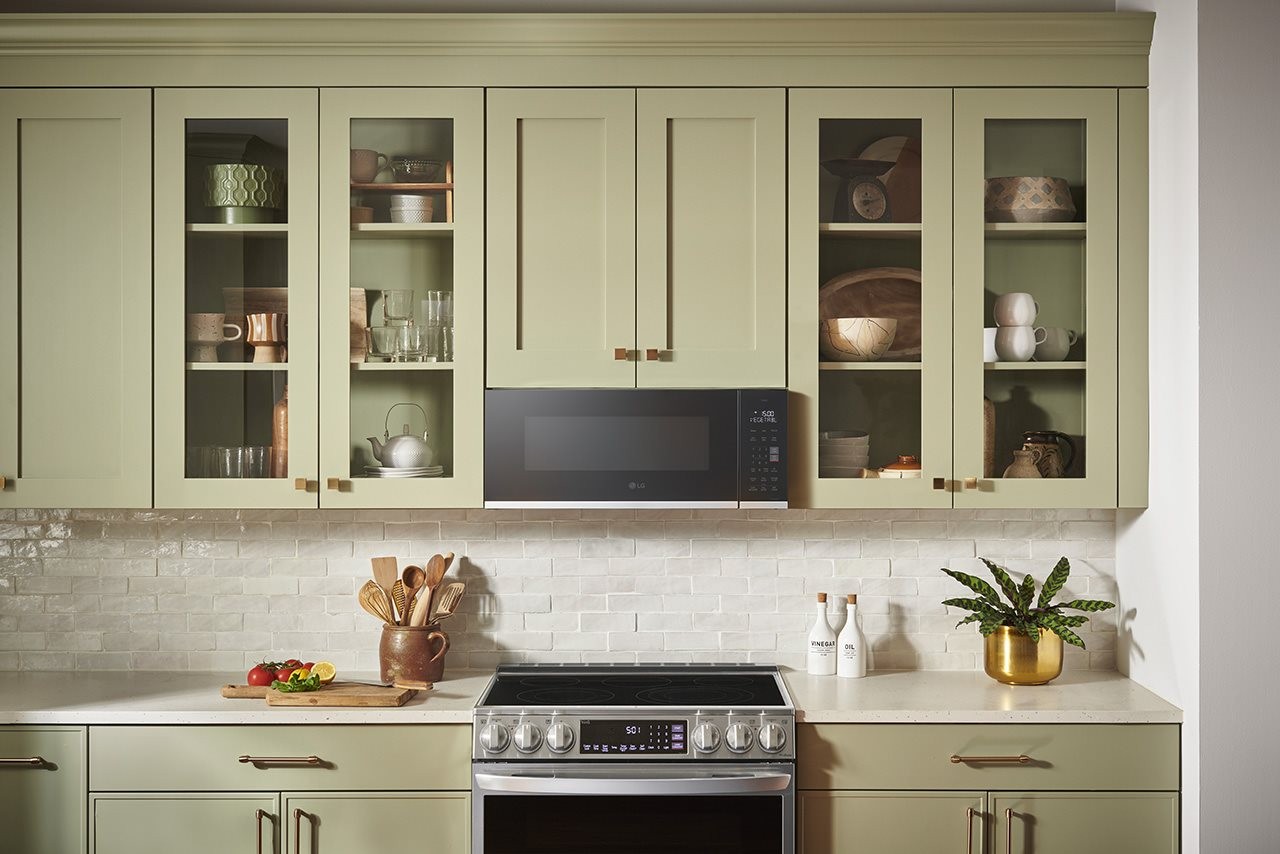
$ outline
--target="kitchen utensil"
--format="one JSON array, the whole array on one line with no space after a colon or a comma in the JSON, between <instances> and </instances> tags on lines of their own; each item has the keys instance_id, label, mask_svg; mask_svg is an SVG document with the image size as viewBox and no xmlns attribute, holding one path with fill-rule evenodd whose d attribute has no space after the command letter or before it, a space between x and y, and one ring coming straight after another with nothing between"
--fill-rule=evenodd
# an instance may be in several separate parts
<instances>
[{"instance_id":1,"label":"kitchen utensil","mask_svg":"<svg viewBox=\"0 0 1280 854\"><path fill-rule=\"evenodd\" d=\"M392 586L398 578L398 563L396 557L376 557L371 560L373 578L379 587L390 596Z\"/></svg>"},{"instance_id":2,"label":"kitchen utensil","mask_svg":"<svg viewBox=\"0 0 1280 854\"><path fill-rule=\"evenodd\" d=\"M888 191L878 176L884 174L894 166L894 162L850 157L841 157L822 161L822 167L842 179L837 190L832 222L883 222L892 221Z\"/></svg>"},{"instance_id":3,"label":"kitchen utensil","mask_svg":"<svg viewBox=\"0 0 1280 854\"><path fill-rule=\"evenodd\" d=\"M899 479L918 478L922 477L922 467L918 457L911 455L899 455L896 462L881 468L878 475L882 478Z\"/></svg>"},{"instance_id":4,"label":"kitchen utensil","mask_svg":"<svg viewBox=\"0 0 1280 854\"><path fill-rule=\"evenodd\" d=\"M443 165L442 161L432 159L417 155L394 155L391 160L391 166L396 182L403 183L430 183L436 181Z\"/></svg>"},{"instance_id":5,"label":"kitchen utensil","mask_svg":"<svg viewBox=\"0 0 1280 854\"><path fill-rule=\"evenodd\" d=\"M410 615L415 607L415 601L426 579L426 573L423 568L415 565L408 565L403 572L401 579L404 585L406 598L406 615ZM403 623L408 626L410 621L406 618Z\"/></svg>"},{"instance_id":6,"label":"kitchen utensil","mask_svg":"<svg viewBox=\"0 0 1280 854\"><path fill-rule=\"evenodd\" d=\"M465 592L465 582L454 581L443 587L435 599L435 609L430 618L431 624L437 624L442 620L452 615Z\"/></svg>"},{"instance_id":7,"label":"kitchen utensil","mask_svg":"<svg viewBox=\"0 0 1280 854\"><path fill-rule=\"evenodd\" d=\"M285 176L282 170L256 164L225 163L208 165L205 170L204 202L206 206L216 208L220 221L227 223L264 223L273 221L275 210L283 207L285 190Z\"/></svg>"},{"instance_id":8,"label":"kitchen utensil","mask_svg":"<svg viewBox=\"0 0 1280 854\"><path fill-rule=\"evenodd\" d=\"M430 689L430 685L417 686L413 688L380 686L374 686L351 682L334 682L315 691L287 693L270 689L267 695L267 706L318 707L396 707L404 705L413 695L414 690Z\"/></svg>"},{"instance_id":9,"label":"kitchen utensil","mask_svg":"<svg viewBox=\"0 0 1280 854\"><path fill-rule=\"evenodd\" d=\"M1059 327L1044 327L1045 340L1037 345L1034 356L1036 361L1053 362L1065 360L1071 348L1077 341L1077 334L1072 330Z\"/></svg>"},{"instance_id":10,"label":"kitchen utensil","mask_svg":"<svg viewBox=\"0 0 1280 854\"><path fill-rule=\"evenodd\" d=\"M377 437L366 437L372 447L373 456L384 466L391 468L420 467L430 466L435 454L426 441L427 435L424 429L421 438L410 432L408 423L404 425L402 434L391 438L389 434L389 415L398 406L412 406L418 409L426 422L426 412L417 403L395 403L390 407L384 419L384 441L380 441Z\"/></svg>"},{"instance_id":11,"label":"kitchen utensil","mask_svg":"<svg viewBox=\"0 0 1280 854\"><path fill-rule=\"evenodd\" d=\"M997 355L995 347L995 340L998 327L987 327L983 329L983 361L986 363L993 363L997 361Z\"/></svg>"},{"instance_id":12,"label":"kitchen utensil","mask_svg":"<svg viewBox=\"0 0 1280 854\"><path fill-rule=\"evenodd\" d=\"M287 352L284 345L287 340L287 315L278 313L251 313L246 316L246 329L245 340L254 347L253 363L279 363L287 361Z\"/></svg>"},{"instance_id":13,"label":"kitchen utensil","mask_svg":"<svg viewBox=\"0 0 1280 854\"><path fill-rule=\"evenodd\" d=\"M371 580L364 583L358 594L358 600L362 607L369 613L387 624L394 623L394 616L388 594L382 589L376 581Z\"/></svg>"},{"instance_id":14,"label":"kitchen utensil","mask_svg":"<svg viewBox=\"0 0 1280 854\"><path fill-rule=\"evenodd\" d=\"M449 564L453 557L453 553L449 552L445 555L437 554L432 556L427 563L423 585L424 590L425 604L424 610L419 614L412 615L419 618L419 625L425 624L426 618L431 612L435 592L441 583Z\"/></svg>"},{"instance_id":15,"label":"kitchen utensil","mask_svg":"<svg viewBox=\"0 0 1280 854\"><path fill-rule=\"evenodd\" d=\"M350 178L353 183L370 183L374 182L379 173L390 167L390 160L386 155L371 149L350 149Z\"/></svg>"},{"instance_id":16,"label":"kitchen utensil","mask_svg":"<svg viewBox=\"0 0 1280 854\"><path fill-rule=\"evenodd\" d=\"M391 597L395 607L396 619L394 622L400 625L406 625L409 617L408 608L408 600L405 586L402 580L396 579L392 586L391 593Z\"/></svg>"},{"instance_id":17,"label":"kitchen utensil","mask_svg":"<svg viewBox=\"0 0 1280 854\"><path fill-rule=\"evenodd\" d=\"M443 675L444 657L450 645L448 635L436 626L403 626L387 625L383 627L379 648L380 674L382 681L396 685L431 683L440 681Z\"/></svg>"},{"instance_id":18,"label":"kitchen utensil","mask_svg":"<svg viewBox=\"0 0 1280 854\"><path fill-rule=\"evenodd\" d=\"M1036 479L1043 477L1035 463L1032 452L1028 450L1014 450L1013 455L1013 462L1004 470L1003 478L1013 478Z\"/></svg>"},{"instance_id":19,"label":"kitchen utensil","mask_svg":"<svg viewBox=\"0 0 1280 854\"><path fill-rule=\"evenodd\" d=\"M223 313L192 313L186 315L186 339L189 348L188 359L193 362L218 362L217 348L221 344L240 340L244 330L232 323L227 323ZM235 334L228 334L225 330L231 330Z\"/></svg>"},{"instance_id":20,"label":"kitchen utensil","mask_svg":"<svg viewBox=\"0 0 1280 854\"><path fill-rule=\"evenodd\" d=\"M892 317L897 319L898 325L893 341L888 349L881 357L881 361L918 361L922 351L921 336L921 279L919 270L901 267L879 267L856 270L835 276L822 285L819 294L819 320L846 317Z\"/></svg>"},{"instance_id":21,"label":"kitchen utensil","mask_svg":"<svg viewBox=\"0 0 1280 854\"><path fill-rule=\"evenodd\" d=\"M989 177L986 181L984 208L986 222L1030 222L1035 223L1072 221L1075 217L1076 209L1067 179L1058 177L1032 176Z\"/></svg>"},{"instance_id":22,"label":"kitchen utensil","mask_svg":"<svg viewBox=\"0 0 1280 854\"><path fill-rule=\"evenodd\" d=\"M1030 360L1035 352L1037 345L1044 341L1044 328L1027 326L1003 326L998 329L995 342L996 351L999 361L1008 362L1025 362Z\"/></svg>"},{"instance_id":23,"label":"kitchen utensil","mask_svg":"<svg viewBox=\"0 0 1280 854\"><path fill-rule=\"evenodd\" d=\"M1068 434L1056 431L1024 431L1022 450L1030 452L1032 461L1043 478L1064 478L1074 462L1076 451L1075 443ZM1059 442L1066 442L1068 454L1064 463Z\"/></svg>"},{"instance_id":24,"label":"kitchen utensil","mask_svg":"<svg viewBox=\"0 0 1280 854\"><path fill-rule=\"evenodd\" d=\"M1002 294L994 301L993 314L997 327L1014 326L1033 326L1038 314L1038 304L1031 294L1020 292Z\"/></svg>"},{"instance_id":25,"label":"kitchen utensil","mask_svg":"<svg viewBox=\"0 0 1280 854\"><path fill-rule=\"evenodd\" d=\"M858 362L875 361L880 359L892 344L897 330L897 319L884 317L845 317L819 321L819 340L820 350L824 358L834 361Z\"/></svg>"},{"instance_id":26,"label":"kitchen utensil","mask_svg":"<svg viewBox=\"0 0 1280 854\"><path fill-rule=\"evenodd\" d=\"M403 327L386 326L366 327L368 355L378 360L389 361L394 358L399 341L399 330Z\"/></svg>"}]
</instances>

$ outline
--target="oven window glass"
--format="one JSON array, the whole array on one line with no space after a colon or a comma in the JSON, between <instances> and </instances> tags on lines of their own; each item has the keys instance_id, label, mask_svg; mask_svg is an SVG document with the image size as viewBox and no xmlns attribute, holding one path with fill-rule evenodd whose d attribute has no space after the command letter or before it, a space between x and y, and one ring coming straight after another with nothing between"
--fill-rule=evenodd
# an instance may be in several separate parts
<instances>
[{"instance_id":1,"label":"oven window glass","mask_svg":"<svg viewBox=\"0 0 1280 854\"><path fill-rule=\"evenodd\" d=\"M527 471L707 471L710 467L710 418L698 416L526 416L524 420L524 466Z\"/></svg>"},{"instance_id":2,"label":"oven window glass","mask_svg":"<svg viewBox=\"0 0 1280 854\"><path fill-rule=\"evenodd\" d=\"M779 795L689 796L534 796L506 795L484 797L484 854L696 854L781 854L783 847L783 797Z\"/></svg>"}]
</instances>

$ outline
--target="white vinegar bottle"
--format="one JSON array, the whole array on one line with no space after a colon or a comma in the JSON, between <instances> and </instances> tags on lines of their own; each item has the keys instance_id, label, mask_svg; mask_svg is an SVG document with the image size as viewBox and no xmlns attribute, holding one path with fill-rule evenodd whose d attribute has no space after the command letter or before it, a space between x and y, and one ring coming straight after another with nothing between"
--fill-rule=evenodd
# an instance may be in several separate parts
<instances>
[{"instance_id":1,"label":"white vinegar bottle","mask_svg":"<svg viewBox=\"0 0 1280 854\"><path fill-rule=\"evenodd\" d=\"M817 611L815 623L809 635L807 670L810 675L833 675L836 671L836 635L828 622L827 611L827 593L817 593Z\"/></svg>"},{"instance_id":2,"label":"white vinegar bottle","mask_svg":"<svg viewBox=\"0 0 1280 854\"><path fill-rule=\"evenodd\" d=\"M854 678L866 676L867 670L866 641L859 624L857 612L857 594L847 594L847 618L837 641L837 676Z\"/></svg>"}]
</instances>

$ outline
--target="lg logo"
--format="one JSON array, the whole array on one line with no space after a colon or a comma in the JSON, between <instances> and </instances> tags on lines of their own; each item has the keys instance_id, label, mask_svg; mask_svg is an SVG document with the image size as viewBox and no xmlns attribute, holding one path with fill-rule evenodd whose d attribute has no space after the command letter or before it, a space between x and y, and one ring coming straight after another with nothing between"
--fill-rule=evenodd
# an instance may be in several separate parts
<instances>
[{"instance_id":1,"label":"lg logo","mask_svg":"<svg viewBox=\"0 0 1280 854\"><path fill-rule=\"evenodd\" d=\"M644 482L637 482L633 481L628 483L628 488L631 490L644 490L648 485Z\"/></svg>"}]
</instances>

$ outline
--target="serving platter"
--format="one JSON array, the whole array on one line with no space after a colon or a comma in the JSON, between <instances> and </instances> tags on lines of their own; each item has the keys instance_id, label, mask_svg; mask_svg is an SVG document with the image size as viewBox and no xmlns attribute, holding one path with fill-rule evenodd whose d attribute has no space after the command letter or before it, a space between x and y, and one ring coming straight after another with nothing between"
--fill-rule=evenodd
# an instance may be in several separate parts
<instances>
[{"instance_id":1,"label":"serving platter","mask_svg":"<svg viewBox=\"0 0 1280 854\"><path fill-rule=\"evenodd\" d=\"M880 361L918 361L922 355L921 308L921 275L919 270L902 267L874 267L838 274L822 285L819 292L819 319L824 320L842 317L885 317L898 319L897 330L890 348L880 357Z\"/></svg>"}]
</instances>

